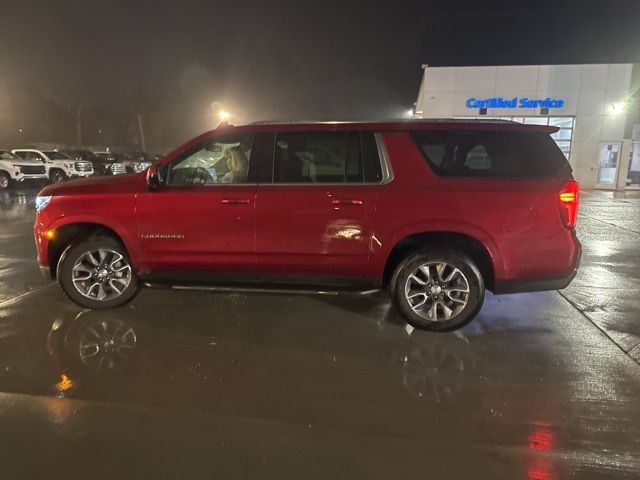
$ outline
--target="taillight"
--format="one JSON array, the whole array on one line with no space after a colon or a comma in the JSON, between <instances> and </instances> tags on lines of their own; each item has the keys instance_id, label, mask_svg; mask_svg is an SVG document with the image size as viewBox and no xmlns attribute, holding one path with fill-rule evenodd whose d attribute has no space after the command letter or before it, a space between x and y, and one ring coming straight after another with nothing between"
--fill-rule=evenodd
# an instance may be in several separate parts
<instances>
[{"instance_id":1,"label":"taillight","mask_svg":"<svg viewBox=\"0 0 640 480\"><path fill-rule=\"evenodd\" d=\"M579 199L579 182L571 180L566 183L563 189L559 194L559 198L561 214L564 224L569 228L575 228L577 219Z\"/></svg>"}]
</instances>

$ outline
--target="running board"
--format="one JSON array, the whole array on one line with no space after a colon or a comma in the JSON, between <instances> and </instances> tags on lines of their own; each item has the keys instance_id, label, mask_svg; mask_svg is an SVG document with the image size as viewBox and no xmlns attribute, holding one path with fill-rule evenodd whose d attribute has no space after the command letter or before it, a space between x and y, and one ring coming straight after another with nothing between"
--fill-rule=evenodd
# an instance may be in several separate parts
<instances>
[{"instance_id":1,"label":"running board","mask_svg":"<svg viewBox=\"0 0 640 480\"><path fill-rule=\"evenodd\" d=\"M357 291L333 290L301 289L293 288L274 288L252 287L217 286L207 285L183 285L165 284L149 283L145 282L143 286L151 288L169 288L175 290L200 291L204 291L228 293L264 293L277 294L300 295L316 295L331 296L344 295L367 296L379 293L381 289L373 289Z\"/></svg>"}]
</instances>

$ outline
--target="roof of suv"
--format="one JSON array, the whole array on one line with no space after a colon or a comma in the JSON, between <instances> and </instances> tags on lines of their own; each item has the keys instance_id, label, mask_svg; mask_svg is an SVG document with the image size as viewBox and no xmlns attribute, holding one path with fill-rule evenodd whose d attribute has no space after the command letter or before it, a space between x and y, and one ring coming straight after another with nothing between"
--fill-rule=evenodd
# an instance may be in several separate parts
<instances>
[{"instance_id":1,"label":"roof of suv","mask_svg":"<svg viewBox=\"0 0 640 480\"><path fill-rule=\"evenodd\" d=\"M258 130L270 130L276 127L280 129L292 131L305 129L318 130L349 130L355 127L359 130L386 130L459 129L505 130L514 131L534 131L548 133L558 132L558 127L542 125L524 124L507 120L489 119L485 120L465 119L407 119L405 120L371 121L295 121L289 120L256 122L238 127L223 123L217 129L236 128Z\"/></svg>"}]
</instances>

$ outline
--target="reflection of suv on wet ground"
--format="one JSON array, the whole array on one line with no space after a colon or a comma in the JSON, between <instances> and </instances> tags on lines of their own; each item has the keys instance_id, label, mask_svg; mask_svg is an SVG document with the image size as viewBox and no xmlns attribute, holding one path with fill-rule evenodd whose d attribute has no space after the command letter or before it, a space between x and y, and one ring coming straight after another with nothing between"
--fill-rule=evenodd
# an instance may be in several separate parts
<instances>
[{"instance_id":1,"label":"reflection of suv on wet ground","mask_svg":"<svg viewBox=\"0 0 640 480\"><path fill-rule=\"evenodd\" d=\"M565 288L574 276L582 250L574 232L579 193L568 162L550 136L556 128L501 122L449 121L380 123L259 124L240 127L225 126L201 136L164 157L144 174L94 179L47 187L38 195L35 231L39 264L57 278L64 292L76 303L93 309L120 306L135 296L143 282L200 288L213 282L236 285L249 283L359 290L387 287L395 304L411 324L436 331L462 327L479 312L487 288L496 294Z\"/></svg>"},{"instance_id":2,"label":"reflection of suv on wet ground","mask_svg":"<svg viewBox=\"0 0 640 480\"><path fill-rule=\"evenodd\" d=\"M0 190L7 190L13 183L34 182L46 183L48 177L46 171L46 165L41 161L24 160L7 150L0 150Z\"/></svg>"},{"instance_id":3,"label":"reflection of suv on wet ground","mask_svg":"<svg viewBox=\"0 0 640 480\"><path fill-rule=\"evenodd\" d=\"M20 149L13 149L13 153L24 159L37 160L44 160L48 169L49 178L52 183L59 183L67 179L88 177L93 174L93 167L90 161L77 160L60 151L54 150Z\"/></svg>"}]
</instances>

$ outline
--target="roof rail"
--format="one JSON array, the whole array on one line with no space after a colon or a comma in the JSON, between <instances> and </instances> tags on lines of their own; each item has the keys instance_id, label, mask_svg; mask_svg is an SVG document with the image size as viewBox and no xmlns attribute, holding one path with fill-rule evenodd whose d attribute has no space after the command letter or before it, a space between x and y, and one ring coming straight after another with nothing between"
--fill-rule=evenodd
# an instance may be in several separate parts
<instances>
[{"instance_id":1,"label":"roof rail","mask_svg":"<svg viewBox=\"0 0 640 480\"><path fill-rule=\"evenodd\" d=\"M463 124L468 123L510 124L519 124L519 122L515 122L511 120L495 119L489 118L485 119L437 118L430 118L426 119L397 119L375 120L269 120L253 122L247 125L295 125L318 124L373 124L402 123L411 124L434 123L459 123Z\"/></svg>"}]
</instances>

